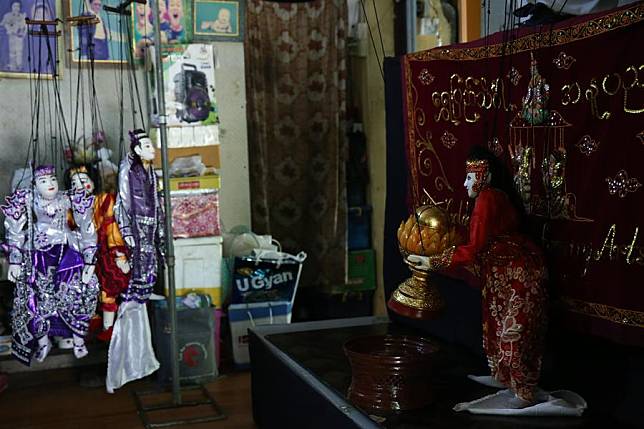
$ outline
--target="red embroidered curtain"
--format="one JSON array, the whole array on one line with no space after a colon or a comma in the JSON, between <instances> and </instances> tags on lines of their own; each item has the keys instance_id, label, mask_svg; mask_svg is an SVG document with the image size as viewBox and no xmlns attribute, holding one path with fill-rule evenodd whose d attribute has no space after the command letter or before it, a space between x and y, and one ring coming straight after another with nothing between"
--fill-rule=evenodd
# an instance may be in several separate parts
<instances>
[{"instance_id":1,"label":"red embroidered curtain","mask_svg":"<svg viewBox=\"0 0 644 429\"><path fill-rule=\"evenodd\" d=\"M259 233L267 233L279 240L286 251L294 252L305 250L309 256L304 265L302 285L341 284L345 283L346 261L345 136L344 121L346 106L346 2L342 0L319 0L297 4L249 0L247 20L246 70L249 126L249 151L253 230Z\"/></svg>"},{"instance_id":2,"label":"red embroidered curtain","mask_svg":"<svg viewBox=\"0 0 644 429\"><path fill-rule=\"evenodd\" d=\"M464 207L467 196L463 187L465 158L472 144L485 144L505 160L515 175L515 182L522 195L524 204L549 256L552 292L560 316L555 323L627 343L644 345L644 230L644 133L644 57L641 43L644 38L644 2L629 7L567 21L556 26L525 29L509 34L497 34L469 44L458 45L407 55L403 64L403 90L406 106L406 142L413 204L419 204L425 188L435 199L454 198L453 208Z\"/></svg>"}]
</instances>

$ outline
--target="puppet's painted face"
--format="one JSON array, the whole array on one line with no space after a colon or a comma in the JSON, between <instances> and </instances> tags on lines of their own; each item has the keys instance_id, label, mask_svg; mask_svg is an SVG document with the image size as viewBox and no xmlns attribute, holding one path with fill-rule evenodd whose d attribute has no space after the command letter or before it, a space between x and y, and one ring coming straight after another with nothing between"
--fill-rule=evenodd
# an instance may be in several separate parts
<instances>
[{"instance_id":1,"label":"puppet's painted face","mask_svg":"<svg viewBox=\"0 0 644 429\"><path fill-rule=\"evenodd\" d=\"M59 190L57 178L53 175L46 174L36 177L36 189L39 194L43 198L47 200L51 200L55 198Z\"/></svg>"},{"instance_id":2,"label":"puppet's painted face","mask_svg":"<svg viewBox=\"0 0 644 429\"><path fill-rule=\"evenodd\" d=\"M468 172L463 186L467 189L468 195L471 198L476 198L482 189L488 187L491 182L492 177L490 172L486 172L482 173L478 172ZM479 178L482 174L486 174L483 178Z\"/></svg>"},{"instance_id":3,"label":"puppet's painted face","mask_svg":"<svg viewBox=\"0 0 644 429\"><path fill-rule=\"evenodd\" d=\"M139 144L133 148L135 152L143 161L153 161L155 157L155 149L150 138L148 136L144 136L139 139Z\"/></svg>"},{"instance_id":4,"label":"puppet's painted face","mask_svg":"<svg viewBox=\"0 0 644 429\"><path fill-rule=\"evenodd\" d=\"M80 172L78 173L73 173L71 177L71 183L72 189L76 192L83 190L88 193L93 194L95 187L94 183L87 173Z\"/></svg>"},{"instance_id":5,"label":"puppet's painted face","mask_svg":"<svg viewBox=\"0 0 644 429\"><path fill-rule=\"evenodd\" d=\"M14 14L16 14L20 13L21 8L21 4L19 2L15 2L13 3L12 4L11 9Z\"/></svg>"},{"instance_id":6,"label":"puppet's painted face","mask_svg":"<svg viewBox=\"0 0 644 429\"><path fill-rule=\"evenodd\" d=\"M474 185L475 185L477 181L476 177L476 173L467 173L466 178L464 184L464 186L467 190L468 196L471 198L476 198L477 194L479 193L474 190Z\"/></svg>"}]
</instances>

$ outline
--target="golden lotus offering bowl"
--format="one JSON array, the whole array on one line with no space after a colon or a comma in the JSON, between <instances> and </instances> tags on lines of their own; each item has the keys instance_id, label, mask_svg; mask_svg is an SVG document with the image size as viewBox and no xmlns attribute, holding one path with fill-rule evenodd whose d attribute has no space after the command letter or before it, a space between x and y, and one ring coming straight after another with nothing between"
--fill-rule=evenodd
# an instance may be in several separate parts
<instances>
[{"instance_id":1,"label":"golden lotus offering bowl","mask_svg":"<svg viewBox=\"0 0 644 429\"><path fill-rule=\"evenodd\" d=\"M454 223L446 210L436 205L425 205L416 209L407 220L402 222L398 230L398 236L399 248L405 262L411 270L412 276L399 285L388 301L388 307L394 312L403 316L418 319L434 319L438 317L444 308L445 303L438 290L431 280L434 271L416 265L408 260L409 255L431 256L439 256L448 248L461 242L461 238Z\"/></svg>"}]
</instances>

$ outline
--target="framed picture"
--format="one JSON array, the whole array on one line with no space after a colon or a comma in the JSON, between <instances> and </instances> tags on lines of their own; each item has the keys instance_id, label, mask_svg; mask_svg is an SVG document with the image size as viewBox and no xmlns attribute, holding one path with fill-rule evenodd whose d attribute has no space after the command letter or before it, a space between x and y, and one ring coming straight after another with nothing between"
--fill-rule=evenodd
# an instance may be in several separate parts
<instances>
[{"instance_id":1,"label":"framed picture","mask_svg":"<svg viewBox=\"0 0 644 429\"><path fill-rule=\"evenodd\" d=\"M52 20L61 16L57 13L61 10L59 0L1 0L0 5L0 77L33 78L39 74L50 79L57 71L59 75L63 67L59 60L63 51L62 38L54 36L37 36L28 34L30 30L41 32L40 26L27 26L25 19ZM52 25L47 27L47 32L63 31L60 23L57 28Z\"/></svg>"},{"instance_id":2,"label":"framed picture","mask_svg":"<svg viewBox=\"0 0 644 429\"><path fill-rule=\"evenodd\" d=\"M129 19L125 18L113 13L108 13L103 9L103 5L117 7L122 0L67 0L69 16L95 16L99 21L96 25L69 26L71 54L73 62L84 61L89 61L90 55L90 46L93 46L93 55L95 63L114 63L127 62L128 54L127 49L129 48L128 41L127 27L130 23Z\"/></svg>"},{"instance_id":3,"label":"framed picture","mask_svg":"<svg viewBox=\"0 0 644 429\"><path fill-rule=\"evenodd\" d=\"M243 9L244 1L236 0L193 0L193 32L195 40L204 41L243 41L244 10Z\"/></svg>"},{"instance_id":4,"label":"framed picture","mask_svg":"<svg viewBox=\"0 0 644 429\"><path fill-rule=\"evenodd\" d=\"M160 25L162 44L179 44L191 42L192 37L192 0L158 0L159 4ZM153 19L152 9L148 1L146 4L132 3L132 14L134 33L134 57L140 59L144 57L145 47L152 45L154 40Z\"/></svg>"}]
</instances>

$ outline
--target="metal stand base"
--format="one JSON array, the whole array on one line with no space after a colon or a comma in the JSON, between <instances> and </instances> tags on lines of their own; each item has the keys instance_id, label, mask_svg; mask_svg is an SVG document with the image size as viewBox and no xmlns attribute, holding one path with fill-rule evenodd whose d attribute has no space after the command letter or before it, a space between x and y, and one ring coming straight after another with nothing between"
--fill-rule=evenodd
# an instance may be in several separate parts
<instances>
[{"instance_id":1,"label":"metal stand base","mask_svg":"<svg viewBox=\"0 0 644 429\"><path fill-rule=\"evenodd\" d=\"M133 393L139 415L146 429L161 428L190 424L194 424L222 420L228 418L226 416L208 390L202 385L197 386L181 387L182 391L200 390L204 398L200 400L187 401L183 400L180 404L168 403L164 403L145 406L142 399L143 396L150 397L150 396L163 394L168 392L158 390L142 391L134 391ZM190 407L202 406L203 405L210 405L216 413L192 418L184 418L159 422L150 422L150 414L159 411L174 410L184 409Z\"/></svg>"}]
</instances>

